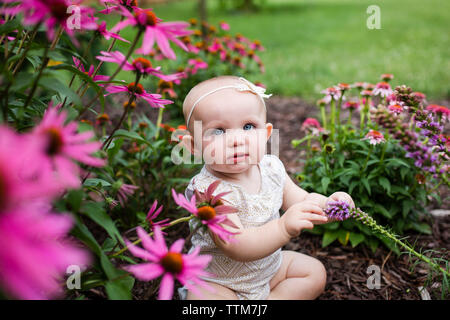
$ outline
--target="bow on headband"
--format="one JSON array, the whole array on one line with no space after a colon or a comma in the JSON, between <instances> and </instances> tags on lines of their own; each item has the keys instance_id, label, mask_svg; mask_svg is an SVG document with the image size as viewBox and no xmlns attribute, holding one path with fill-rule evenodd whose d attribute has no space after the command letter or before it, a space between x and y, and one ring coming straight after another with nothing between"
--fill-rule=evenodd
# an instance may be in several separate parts
<instances>
[{"instance_id":1,"label":"bow on headband","mask_svg":"<svg viewBox=\"0 0 450 320\"><path fill-rule=\"evenodd\" d=\"M266 89L262 87L258 86L255 85L246 79L242 77L241 77L238 79L242 81L248 86L246 87L242 85L238 85L236 86L239 91L250 91L258 95L262 98L268 98L273 95L271 94L265 94Z\"/></svg>"},{"instance_id":2,"label":"bow on headband","mask_svg":"<svg viewBox=\"0 0 450 320\"><path fill-rule=\"evenodd\" d=\"M269 98L273 94L265 94L265 88L255 85L249 81L242 77L238 78L245 83L229 85L216 88L210 91L205 93L197 99L193 105L187 118L186 124L187 128L189 125L189 121L197 104L206 96L222 89L229 88L235 88L239 91L249 91L258 95L261 99L265 108L266 108L265 101L264 103L264 98Z\"/></svg>"}]
</instances>

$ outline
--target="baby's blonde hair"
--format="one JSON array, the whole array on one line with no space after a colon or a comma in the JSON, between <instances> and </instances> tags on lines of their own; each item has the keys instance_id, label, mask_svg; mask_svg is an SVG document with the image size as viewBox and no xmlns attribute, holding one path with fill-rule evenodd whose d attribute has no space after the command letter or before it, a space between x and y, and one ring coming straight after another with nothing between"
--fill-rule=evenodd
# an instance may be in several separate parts
<instances>
[{"instance_id":1,"label":"baby's blonde hair","mask_svg":"<svg viewBox=\"0 0 450 320\"><path fill-rule=\"evenodd\" d=\"M216 88L226 85L238 84L240 81L238 76L230 75L222 75L205 80L199 83L192 88L191 89L186 96L183 103L183 114L186 123L188 116L195 101L203 94L208 91L214 90ZM190 123L192 124L195 119L194 114L192 114ZM192 134L194 130L190 130L188 126L187 129Z\"/></svg>"}]
</instances>

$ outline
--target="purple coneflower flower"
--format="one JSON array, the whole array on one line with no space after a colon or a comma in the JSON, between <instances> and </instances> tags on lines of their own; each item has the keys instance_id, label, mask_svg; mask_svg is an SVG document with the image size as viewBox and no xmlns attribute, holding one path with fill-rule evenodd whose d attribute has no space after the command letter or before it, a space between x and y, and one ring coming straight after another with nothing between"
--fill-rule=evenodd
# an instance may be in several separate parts
<instances>
[{"instance_id":1,"label":"purple coneflower flower","mask_svg":"<svg viewBox=\"0 0 450 320\"><path fill-rule=\"evenodd\" d=\"M157 226L162 227L168 226L171 224L166 222L170 220L168 218L157 222L152 221L157 218L157 217L161 212L163 208L162 204L156 211L157 204L158 204L157 200L155 200L147 215L146 219L149 223L152 230Z\"/></svg>"},{"instance_id":2,"label":"purple coneflower flower","mask_svg":"<svg viewBox=\"0 0 450 320\"><path fill-rule=\"evenodd\" d=\"M138 186L122 183L117 192L117 196L122 207L124 207L126 202L128 201L128 196L129 196L133 195L135 190L139 188Z\"/></svg>"},{"instance_id":3,"label":"purple coneflower flower","mask_svg":"<svg viewBox=\"0 0 450 320\"><path fill-rule=\"evenodd\" d=\"M122 69L126 71L131 71L142 74L144 77L148 75L153 75L162 79L166 81L172 81L180 78L183 74L179 73L168 75L163 74L160 70L161 68L160 66L153 68L151 62L144 58L140 57L135 59L130 63L127 61L124 63ZM102 51L101 52L102 55L96 57L98 60L115 63L121 66L126 57L119 51L110 52Z\"/></svg>"},{"instance_id":4,"label":"purple coneflower flower","mask_svg":"<svg viewBox=\"0 0 450 320\"><path fill-rule=\"evenodd\" d=\"M131 273L137 278L143 281L149 281L162 276L158 298L160 300L167 300L171 299L173 295L174 281L176 279L189 290L197 294L201 294L195 285L200 286L211 291L215 290L200 278L213 276L204 270L209 263L212 257L208 255L203 255L199 256L200 249L198 246L191 254L183 254L182 251L185 239L179 239L173 243L169 249L168 249L164 238L159 226L156 226L154 230L154 240L147 234L141 226L136 229L139 237L142 241L143 248L138 247L125 240L130 252L135 256L149 262L139 264L126 266L125 269Z\"/></svg>"},{"instance_id":5,"label":"purple coneflower flower","mask_svg":"<svg viewBox=\"0 0 450 320\"><path fill-rule=\"evenodd\" d=\"M144 37L142 43L142 47L135 52L139 54L149 54L155 42L155 40L163 55L170 59L176 59L176 56L169 44L169 40L173 42L187 52L189 50L181 40L176 38L191 34L193 31L185 29L190 25L186 22L161 22L162 20L156 16L154 12L150 9L144 9L136 8L133 13L121 7L120 13L127 18L119 23L111 29L111 32L116 32L129 25L137 26L144 29L145 31Z\"/></svg>"},{"instance_id":6,"label":"purple coneflower flower","mask_svg":"<svg viewBox=\"0 0 450 320\"><path fill-rule=\"evenodd\" d=\"M365 137L360 140L366 140L368 139L370 144L374 145L385 142L385 140L383 134L378 131L374 130L370 130L366 135Z\"/></svg>"},{"instance_id":7,"label":"purple coneflower flower","mask_svg":"<svg viewBox=\"0 0 450 320\"><path fill-rule=\"evenodd\" d=\"M372 92L372 93L374 96L379 95L384 98L385 97L386 97L393 93L393 92L388 82L379 82L375 87Z\"/></svg>"},{"instance_id":8,"label":"purple coneflower flower","mask_svg":"<svg viewBox=\"0 0 450 320\"><path fill-rule=\"evenodd\" d=\"M93 66L92 64L87 72L84 67L84 66L79 59L74 56L71 58L73 58L74 64L77 69L91 77L94 82L99 81L105 81L109 80L109 76L99 75L95 75L93 78L92 76L95 70L94 64ZM97 84L100 86L104 86L104 84Z\"/></svg>"},{"instance_id":9,"label":"purple coneflower flower","mask_svg":"<svg viewBox=\"0 0 450 320\"><path fill-rule=\"evenodd\" d=\"M75 160L90 166L100 167L105 165L105 160L93 157L89 154L100 150L102 144L97 141L88 142L95 134L91 131L86 131L81 133L77 133L78 123L73 121L65 125L67 114L65 110L58 112L60 105L53 107L51 102L45 112L40 124L35 127L31 133L32 137L39 137L43 142L43 154L40 158L42 168L49 171L56 170L60 182L69 187L79 188L80 184L80 180L78 174L79 168L74 161Z\"/></svg>"},{"instance_id":10,"label":"purple coneflower flower","mask_svg":"<svg viewBox=\"0 0 450 320\"><path fill-rule=\"evenodd\" d=\"M104 95L106 96L112 93L126 92L130 95L133 94L137 97L139 97L145 100L149 103L151 107L156 108L164 108L164 105L173 103L173 101L165 99L160 99L162 95L158 94L153 94L146 92L141 84L139 82L137 85L133 82L127 85L111 85L106 87L106 91L110 92Z\"/></svg>"}]
</instances>

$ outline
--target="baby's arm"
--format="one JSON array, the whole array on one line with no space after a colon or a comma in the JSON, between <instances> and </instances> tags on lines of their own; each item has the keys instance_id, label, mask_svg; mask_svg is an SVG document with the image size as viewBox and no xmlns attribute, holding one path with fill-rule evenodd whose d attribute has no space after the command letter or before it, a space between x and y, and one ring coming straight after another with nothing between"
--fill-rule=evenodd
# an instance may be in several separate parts
<instances>
[{"instance_id":1,"label":"baby's arm","mask_svg":"<svg viewBox=\"0 0 450 320\"><path fill-rule=\"evenodd\" d=\"M212 233L210 233L215 243L229 258L239 261L251 261L263 258L269 255L285 245L290 239L299 235L302 229L312 229L315 224L324 223L328 220L319 206L310 202L304 201L304 202L295 204L285 212L281 218L273 220L259 227L248 228L244 228L236 214L229 214L228 217L238 228L234 228L227 225L221 225L226 229L233 232L240 232L234 238L235 242L225 242Z\"/></svg>"}]
</instances>

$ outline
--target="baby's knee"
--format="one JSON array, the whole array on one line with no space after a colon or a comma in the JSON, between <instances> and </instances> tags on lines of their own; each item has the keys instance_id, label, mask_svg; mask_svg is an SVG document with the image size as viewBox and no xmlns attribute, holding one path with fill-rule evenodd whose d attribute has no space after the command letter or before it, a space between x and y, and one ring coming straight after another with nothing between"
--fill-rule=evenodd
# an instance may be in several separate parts
<instances>
[{"instance_id":1,"label":"baby's knee","mask_svg":"<svg viewBox=\"0 0 450 320\"><path fill-rule=\"evenodd\" d=\"M317 291L322 292L324 291L326 285L327 275L325 267L322 262L314 258L314 262L313 262L311 267L310 277L315 286L317 290Z\"/></svg>"}]
</instances>

